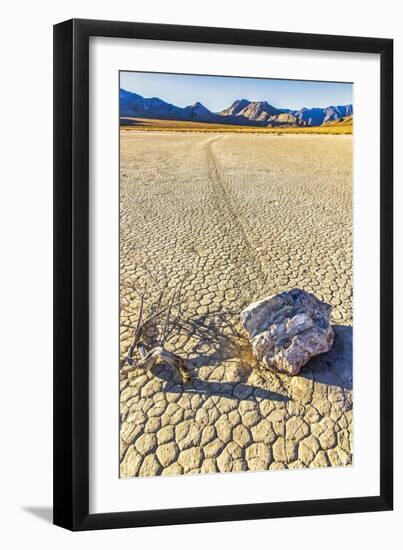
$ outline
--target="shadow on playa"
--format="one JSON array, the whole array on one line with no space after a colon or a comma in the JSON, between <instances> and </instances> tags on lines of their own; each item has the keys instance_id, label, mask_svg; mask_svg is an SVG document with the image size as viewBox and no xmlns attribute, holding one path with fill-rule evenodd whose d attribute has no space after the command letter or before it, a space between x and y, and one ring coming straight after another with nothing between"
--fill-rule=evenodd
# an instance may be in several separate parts
<instances>
[{"instance_id":1,"label":"shadow on playa","mask_svg":"<svg viewBox=\"0 0 403 550\"><path fill-rule=\"evenodd\" d=\"M229 337L220 336L211 342L210 352L196 355L192 360L193 370L193 379L191 385L185 386L180 383L174 370L165 366L159 366L153 369L153 374L167 382L162 391L167 393L196 394L209 396L216 396L239 400L268 400L282 402L286 402L291 399L288 395L253 385L237 382L219 382L202 380L197 375L197 370L202 366L221 360L234 359L240 351L239 336L235 334ZM352 326L333 325L334 335L334 343L330 351L314 358L302 369L298 376L327 386L335 386L345 390L352 390ZM272 375L290 380L288 376L271 373Z\"/></svg>"},{"instance_id":2,"label":"shadow on playa","mask_svg":"<svg viewBox=\"0 0 403 550\"><path fill-rule=\"evenodd\" d=\"M331 350L312 359L308 363L301 371L299 376L312 380L318 383L330 386L337 386L345 390L352 390L353 386L352 344L352 326L333 325L334 335L334 342Z\"/></svg>"},{"instance_id":3,"label":"shadow on playa","mask_svg":"<svg viewBox=\"0 0 403 550\"><path fill-rule=\"evenodd\" d=\"M211 382L198 379L193 379L191 386L175 385L168 385L161 390L168 393L193 394L204 395L208 397L215 396L224 397L237 400L248 400L253 401L257 399L284 402L289 401L289 397L276 392L267 390L260 387L241 383L217 382ZM164 377L160 375L161 379Z\"/></svg>"}]
</instances>

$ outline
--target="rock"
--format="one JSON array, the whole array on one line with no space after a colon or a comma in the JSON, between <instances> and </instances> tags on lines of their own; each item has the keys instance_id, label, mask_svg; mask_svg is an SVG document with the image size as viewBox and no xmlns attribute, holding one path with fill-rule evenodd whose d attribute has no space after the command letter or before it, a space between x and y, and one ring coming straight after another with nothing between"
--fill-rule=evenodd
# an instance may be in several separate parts
<instances>
[{"instance_id":1,"label":"rock","mask_svg":"<svg viewBox=\"0 0 403 550\"><path fill-rule=\"evenodd\" d=\"M241 312L241 321L251 340L254 356L269 369L295 376L309 360L319 354L329 351L333 343L334 336L330 321L331 306L319 300L315 296L300 289L294 289L261 300L251 304Z\"/></svg>"}]
</instances>

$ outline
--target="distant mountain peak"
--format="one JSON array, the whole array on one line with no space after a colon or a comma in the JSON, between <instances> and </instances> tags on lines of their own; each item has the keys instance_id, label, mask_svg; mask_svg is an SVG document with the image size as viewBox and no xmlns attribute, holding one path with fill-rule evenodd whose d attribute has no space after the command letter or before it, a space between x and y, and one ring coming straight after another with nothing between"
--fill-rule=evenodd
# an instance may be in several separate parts
<instances>
[{"instance_id":1,"label":"distant mountain peak","mask_svg":"<svg viewBox=\"0 0 403 550\"><path fill-rule=\"evenodd\" d=\"M215 118L215 115L204 106L201 102L198 101L188 106L183 109L183 113L184 117L192 120L211 121Z\"/></svg>"},{"instance_id":2,"label":"distant mountain peak","mask_svg":"<svg viewBox=\"0 0 403 550\"><path fill-rule=\"evenodd\" d=\"M270 104L266 101L252 101L241 110L238 114L247 118L250 120L261 121L267 120L271 115L280 114L282 111L276 108Z\"/></svg>"},{"instance_id":3,"label":"distant mountain peak","mask_svg":"<svg viewBox=\"0 0 403 550\"><path fill-rule=\"evenodd\" d=\"M244 98L243 99L235 100L231 105L231 106L226 109L225 109L218 113L219 115L226 116L232 116L236 115L244 108L251 103L250 102L250 101Z\"/></svg>"},{"instance_id":4,"label":"distant mountain peak","mask_svg":"<svg viewBox=\"0 0 403 550\"><path fill-rule=\"evenodd\" d=\"M188 108L194 109L207 111L210 112L201 102L197 101L196 102L186 107L185 108L185 109Z\"/></svg>"}]
</instances>

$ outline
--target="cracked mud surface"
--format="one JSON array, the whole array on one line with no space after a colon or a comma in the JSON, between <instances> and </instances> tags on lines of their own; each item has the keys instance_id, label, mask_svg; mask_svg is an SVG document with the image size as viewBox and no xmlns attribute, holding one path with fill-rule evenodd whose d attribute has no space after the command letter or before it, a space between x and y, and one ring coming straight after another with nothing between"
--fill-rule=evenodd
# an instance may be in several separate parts
<instances>
[{"instance_id":1,"label":"cracked mud surface","mask_svg":"<svg viewBox=\"0 0 403 550\"><path fill-rule=\"evenodd\" d=\"M161 364L150 373L137 369L121 384L120 407L121 416L120 477L126 477L351 465L352 459L352 136L270 136L255 134L225 135L121 131L121 304L120 351L123 359L131 343L139 304L129 284L145 264L153 267L157 274L165 271L173 285L185 275L183 312L167 348L190 360L193 383L183 387L175 370ZM295 378L266 371L252 359L249 342L239 322L239 312L249 301L299 286L331 304L335 341L331 351L310 361Z\"/></svg>"}]
</instances>

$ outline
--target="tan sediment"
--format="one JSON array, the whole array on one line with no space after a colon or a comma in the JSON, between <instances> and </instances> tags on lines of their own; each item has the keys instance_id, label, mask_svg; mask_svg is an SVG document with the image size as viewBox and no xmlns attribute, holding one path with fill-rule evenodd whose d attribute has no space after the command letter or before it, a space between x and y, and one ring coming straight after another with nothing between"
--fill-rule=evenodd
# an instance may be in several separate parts
<instances>
[{"instance_id":1,"label":"tan sediment","mask_svg":"<svg viewBox=\"0 0 403 550\"><path fill-rule=\"evenodd\" d=\"M138 305L137 297L129 292L127 284L146 263L176 282L187 272L183 318L167 347L190 360L194 381L190 389L183 388L173 369L159 365L150 374L135 370L121 386L121 476L190 474L200 472L231 471L348 465L352 463L352 400L351 371L352 279L352 136L280 136L252 134L203 134L121 131L121 291L122 297L120 350L122 359L130 346ZM247 339L239 323L239 311L251 300L298 286L332 304L336 338L332 352L311 361L297 377L267 373L253 359Z\"/></svg>"},{"instance_id":2,"label":"tan sediment","mask_svg":"<svg viewBox=\"0 0 403 550\"><path fill-rule=\"evenodd\" d=\"M320 126L303 127L293 126L282 126L272 127L219 124L215 123L206 123L200 122L150 119L131 117L121 117L121 131L126 132L148 132L152 131L159 132L187 132L220 133L252 133L281 135L284 134L313 134L350 135L353 131L352 117L329 122Z\"/></svg>"}]
</instances>

